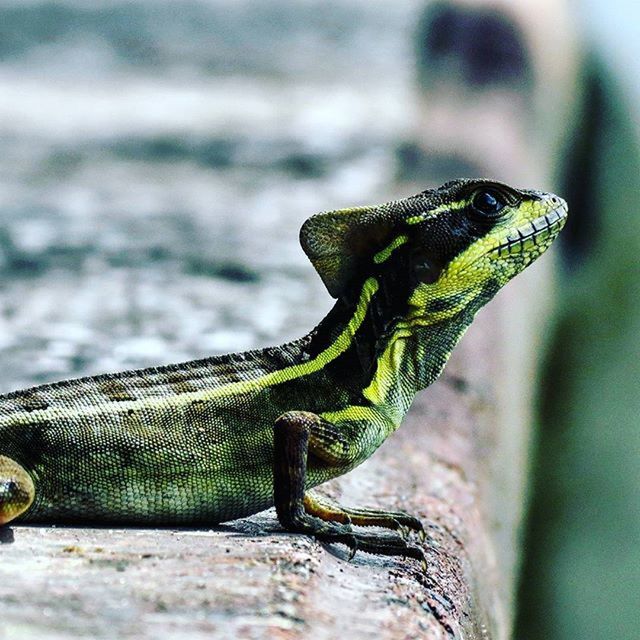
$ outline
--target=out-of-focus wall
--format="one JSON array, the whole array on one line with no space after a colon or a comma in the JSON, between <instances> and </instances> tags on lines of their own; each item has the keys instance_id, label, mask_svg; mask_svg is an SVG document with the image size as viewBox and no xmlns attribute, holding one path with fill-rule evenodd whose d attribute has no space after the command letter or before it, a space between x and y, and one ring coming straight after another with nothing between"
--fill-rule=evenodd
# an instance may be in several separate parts
<instances>
[{"instance_id":1,"label":"out-of-focus wall","mask_svg":"<svg viewBox=\"0 0 640 640\"><path fill-rule=\"evenodd\" d=\"M562 239L561 266L556 291L556 319L545 331L545 342L539 345L539 424L534 457L522 457L522 464L530 464L534 488L528 533L523 536L524 569L520 594L520 615L514 638L573 638L635 637L633 600L640 591L638 474L640 470L639 432L637 424L640 378L639 218L637 214L640 168L638 151L637 82L640 66L617 41L609 48L597 33L627 34L639 15L634 3L609 4L514 0L441 0L428 3L416 28L417 93L413 140L400 149L404 178L417 179L427 172L483 174L519 184L557 190L569 200L570 219ZM626 28L616 31L607 15L627 10ZM497 492L495 509L514 509L507 492ZM509 562L507 539L501 560ZM505 335L505 339L518 341L518 335ZM498 460L488 465L504 469Z\"/></svg>"},{"instance_id":2,"label":"out-of-focus wall","mask_svg":"<svg viewBox=\"0 0 640 640\"><path fill-rule=\"evenodd\" d=\"M585 115L567 171L573 207L574 226L569 241L574 252L562 281L559 319L545 368L541 391L541 429L535 468L535 487L527 545L526 564L521 583L521 614L515 637L526 639L636 638L638 633L638 596L640 589L640 428L640 218L637 205L640 192L640 75L638 25L640 10L635 2L607 3L590 0L580 7L589 8L590 54L586 67L588 92Z\"/></svg>"}]
</instances>

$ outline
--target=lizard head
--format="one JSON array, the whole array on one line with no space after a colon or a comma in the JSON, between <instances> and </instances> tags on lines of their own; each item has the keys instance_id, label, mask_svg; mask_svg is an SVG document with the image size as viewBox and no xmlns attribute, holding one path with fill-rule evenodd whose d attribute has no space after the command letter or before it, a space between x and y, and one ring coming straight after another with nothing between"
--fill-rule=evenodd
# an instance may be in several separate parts
<instances>
[{"instance_id":1,"label":"lizard head","mask_svg":"<svg viewBox=\"0 0 640 640\"><path fill-rule=\"evenodd\" d=\"M33 501L35 493L34 485L32 480L28 473L20 465L10 458L0 455L0 526L12 520L27 510Z\"/></svg>"},{"instance_id":2,"label":"lizard head","mask_svg":"<svg viewBox=\"0 0 640 640\"><path fill-rule=\"evenodd\" d=\"M458 180L446 184L435 192L425 192L416 196L411 200L430 200L436 203L423 213L404 219L409 227L415 227L411 236L414 247L410 259L410 270L414 271L418 283L410 301L412 307L457 308L471 305L477 308L486 302L506 283L544 253L556 238L566 222L567 212L566 202L557 196L537 191L516 189L500 183L481 180Z\"/></svg>"},{"instance_id":3,"label":"lizard head","mask_svg":"<svg viewBox=\"0 0 640 640\"><path fill-rule=\"evenodd\" d=\"M449 313L471 306L479 308L493 296L497 290L546 251L565 224L568 206L562 199L552 194L514 188L497 182L485 180L454 180L437 189L425 191L409 198L374 207L347 209L319 214L306 221L301 230L301 244L333 297L345 296L372 275L395 291L404 291L417 315L424 315L425 309L431 309L430 314Z\"/></svg>"}]
</instances>

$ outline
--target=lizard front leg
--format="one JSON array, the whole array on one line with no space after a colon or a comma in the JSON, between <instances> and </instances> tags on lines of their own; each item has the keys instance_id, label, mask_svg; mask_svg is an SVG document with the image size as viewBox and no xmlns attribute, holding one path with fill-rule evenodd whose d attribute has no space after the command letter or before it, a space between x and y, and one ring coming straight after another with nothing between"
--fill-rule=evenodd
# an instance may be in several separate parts
<instances>
[{"instance_id":1,"label":"lizard front leg","mask_svg":"<svg viewBox=\"0 0 640 640\"><path fill-rule=\"evenodd\" d=\"M309 534L323 541L344 543L354 552L359 550L374 554L411 557L426 562L421 548L409 544L397 533L380 533L358 532L352 528L351 523L367 526L380 526L395 529L406 527L421 531L422 527L417 519L402 513L368 510L346 509L326 500L320 500L313 494L305 494L305 483L307 471L307 460L309 451L326 464L348 463L351 459L348 444L337 427L313 413L296 411L283 414L277 420L274 427L274 498L277 514L281 523L287 530Z\"/></svg>"}]
</instances>

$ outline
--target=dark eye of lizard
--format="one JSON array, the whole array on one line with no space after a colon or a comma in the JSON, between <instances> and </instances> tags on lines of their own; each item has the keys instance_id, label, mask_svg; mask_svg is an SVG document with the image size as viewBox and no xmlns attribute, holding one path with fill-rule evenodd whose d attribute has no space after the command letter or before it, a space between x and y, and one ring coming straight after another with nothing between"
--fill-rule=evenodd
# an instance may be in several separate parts
<instances>
[{"instance_id":1,"label":"dark eye of lizard","mask_svg":"<svg viewBox=\"0 0 640 640\"><path fill-rule=\"evenodd\" d=\"M484 218L493 218L498 216L506 204L501 194L494 190L484 189L475 193L472 200L472 206L474 210Z\"/></svg>"}]
</instances>

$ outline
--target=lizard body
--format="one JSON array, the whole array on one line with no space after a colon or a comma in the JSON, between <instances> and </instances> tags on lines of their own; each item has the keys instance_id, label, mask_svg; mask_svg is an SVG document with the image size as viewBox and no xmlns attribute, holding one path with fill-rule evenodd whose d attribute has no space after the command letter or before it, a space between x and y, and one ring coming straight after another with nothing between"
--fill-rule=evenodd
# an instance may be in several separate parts
<instances>
[{"instance_id":1,"label":"lizard body","mask_svg":"<svg viewBox=\"0 0 640 640\"><path fill-rule=\"evenodd\" d=\"M53 383L0 396L0 525L15 518L22 522L136 524L214 524L255 513L275 504L283 526L376 553L422 557L422 553L395 533L355 533L350 523L421 531L420 522L404 513L343 508L316 497L308 490L357 466L371 455L399 425L416 392L434 382L477 311L508 281L547 249L566 221L566 204L558 197L481 180L458 180L406 199L375 207L348 209L315 215L303 225L300 241L337 304L309 335L281 346L166 366Z\"/></svg>"}]
</instances>

